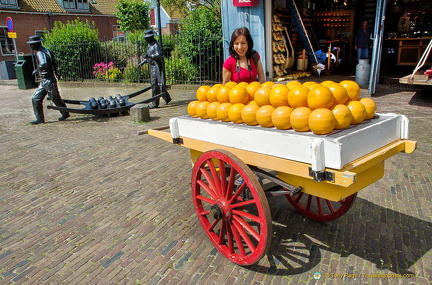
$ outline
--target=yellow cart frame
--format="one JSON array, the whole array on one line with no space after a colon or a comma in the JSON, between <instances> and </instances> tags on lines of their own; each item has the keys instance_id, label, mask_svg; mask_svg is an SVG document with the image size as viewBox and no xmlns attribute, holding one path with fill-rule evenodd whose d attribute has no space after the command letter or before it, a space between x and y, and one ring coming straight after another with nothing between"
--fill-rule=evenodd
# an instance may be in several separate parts
<instances>
[{"instance_id":1,"label":"yellow cart frame","mask_svg":"<svg viewBox=\"0 0 432 285\"><path fill-rule=\"evenodd\" d=\"M400 152L411 153L416 149L416 141L399 139L345 165L340 169L326 168L322 171L313 171L310 164L191 138L181 137L173 138L170 132L163 131L170 128L166 126L137 133L147 134L190 149L191 160L193 164L192 179L192 196L197 215L202 227L213 244L226 258L240 265L250 265L256 263L267 253L271 243L272 227L270 209L266 197L282 195L304 216L320 222L330 221L339 218L348 210L354 201L358 191L383 177L384 173L384 160ZM272 188L264 192L260 180L267 179L277 184L276 189Z\"/></svg>"}]
</instances>

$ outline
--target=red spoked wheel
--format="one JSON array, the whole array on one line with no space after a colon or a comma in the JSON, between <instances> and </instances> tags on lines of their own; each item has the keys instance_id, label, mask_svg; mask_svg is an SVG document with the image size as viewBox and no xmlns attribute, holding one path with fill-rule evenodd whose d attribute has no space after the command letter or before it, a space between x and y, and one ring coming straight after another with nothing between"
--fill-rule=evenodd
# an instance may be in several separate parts
<instances>
[{"instance_id":1,"label":"red spoked wheel","mask_svg":"<svg viewBox=\"0 0 432 285\"><path fill-rule=\"evenodd\" d=\"M229 152L222 150L213 150L202 154L195 163L192 174L192 195L197 215L202 227L213 244L223 255L231 261L240 265L251 265L259 261L267 252L271 244L272 226L269 206L264 192L255 175L246 164Z\"/></svg>"},{"instance_id":2,"label":"red spoked wheel","mask_svg":"<svg viewBox=\"0 0 432 285\"><path fill-rule=\"evenodd\" d=\"M355 200L357 193L355 193L338 202L332 201L308 194L301 192L296 196L285 195L288 200L301 214L310 219L315 221L322 222L326 222L334 220L340 217L347 212L352 205Z\"/></svg>"}]
</instances>

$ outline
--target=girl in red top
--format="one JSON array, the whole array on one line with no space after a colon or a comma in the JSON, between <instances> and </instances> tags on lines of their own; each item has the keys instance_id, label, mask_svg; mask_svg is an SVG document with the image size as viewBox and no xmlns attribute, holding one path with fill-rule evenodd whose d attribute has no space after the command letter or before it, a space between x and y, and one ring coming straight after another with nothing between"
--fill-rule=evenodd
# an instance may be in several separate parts
<instances>
[{"instance_id":1,"label":"girl in red top","mask_svg":"<svg viewBox=\"0 0 432 285\"><path fill-rule=\"evenodd\" d=\"M253 50L253 41L249 30L245 27L235 29L232 34L229 49L230 57L226 59L223 65L223 70L222 74L223 80L222 84L225 84L230 81L238 82L245 82L250 83L254 81L264 82L264 73L262 64L258 52Z\"/></svg>"}]
</instances>

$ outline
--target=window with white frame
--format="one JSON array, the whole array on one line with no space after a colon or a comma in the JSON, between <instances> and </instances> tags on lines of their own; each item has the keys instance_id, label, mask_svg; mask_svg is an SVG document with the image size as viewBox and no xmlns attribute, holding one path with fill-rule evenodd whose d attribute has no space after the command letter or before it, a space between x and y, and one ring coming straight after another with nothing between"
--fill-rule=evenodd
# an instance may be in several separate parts
<instances>
[{"instance_id":1,"label":"window with white frame","mask_svg":"<svg viewBox=\"0 0 432 285\"><path fill-rule=\"evenodd\" d=\"M8 5L17 6L18 4L18 0L0 0L0 4L4 5Z\"/></svg>"},{"instance_id":2,"label":"window with white frame","mask_svg":"<svg viewBox=\"0 0 432 285\"><path fill-rule=\"evenodd\" d=\"M63 0L63 6L65 10L72 10L77 11L75 10L84 11L89 11L89 5L88 0Z\"/></svg>"},{"instance_id":3,"label":"window with white frame","mask_svg":"<svg viewBox=\"0 0 432 285\"><path fill-rule=\"evenodd\" d=\"M0 39L1 51L2 55L15 55L15 48L14 43L12 39L8 37L7 32L8 34L8 30L7 27L0 27Z\"/></svg>"}]
</instances>

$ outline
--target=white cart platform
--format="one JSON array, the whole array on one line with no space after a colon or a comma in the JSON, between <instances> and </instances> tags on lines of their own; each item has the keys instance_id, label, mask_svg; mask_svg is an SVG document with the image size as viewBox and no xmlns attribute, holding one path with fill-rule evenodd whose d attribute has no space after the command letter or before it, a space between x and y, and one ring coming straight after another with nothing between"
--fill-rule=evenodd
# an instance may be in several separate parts
<instances>
[{"instance_id":1,"label":"white cart platform","mask_svg":"<svg viewBox=\"0 0 432 285\"><path fill-rule=\"evenodd\" d=\"M280 130L273 128L265 128L258 126L253 126L201 119L188 116L177 117L170 119L170 131L173 139L184 137L236 148L295 161L311 164L313 171L321 171L326 168L341 169L347 164L393 142L403 139L408 139L408 129L409 121L405 116L396 114L377 114L374 118L357 125L352 125L342 130L336 130L327 135L316 135L311 132L297 132L293 130Z\"/></svg>"}]
</instances>

